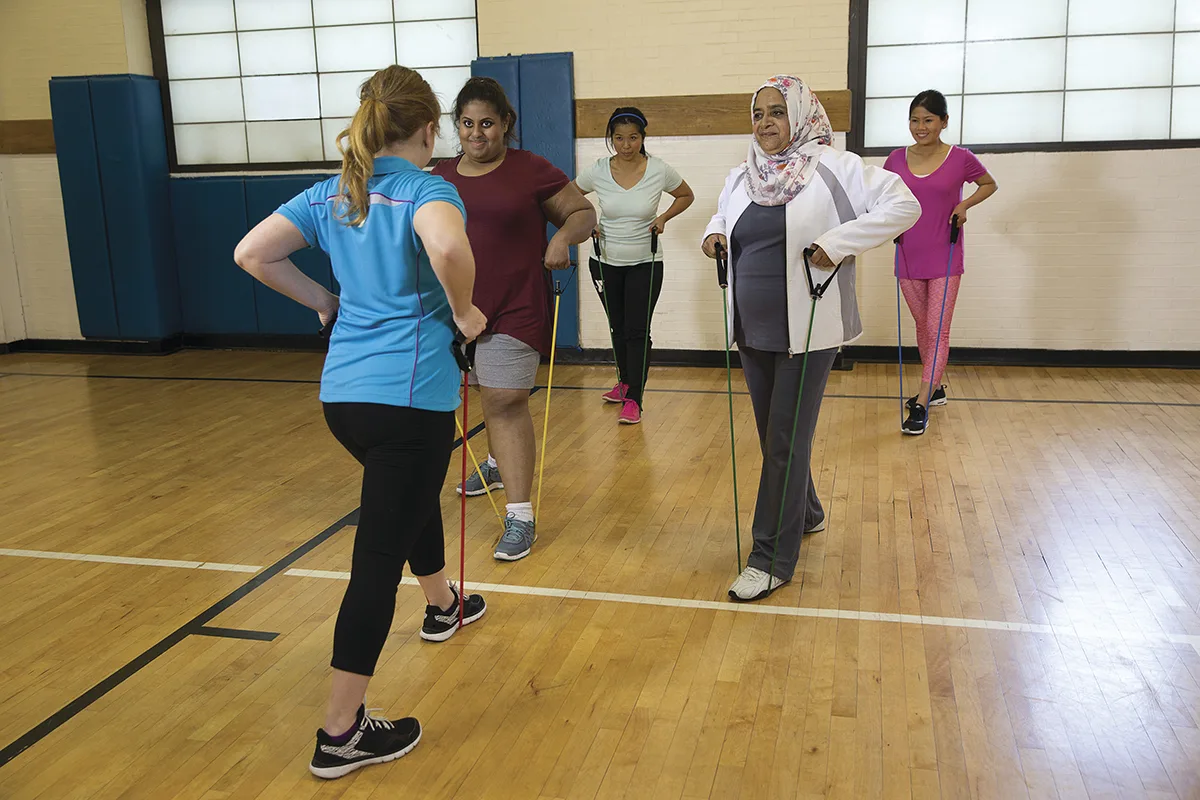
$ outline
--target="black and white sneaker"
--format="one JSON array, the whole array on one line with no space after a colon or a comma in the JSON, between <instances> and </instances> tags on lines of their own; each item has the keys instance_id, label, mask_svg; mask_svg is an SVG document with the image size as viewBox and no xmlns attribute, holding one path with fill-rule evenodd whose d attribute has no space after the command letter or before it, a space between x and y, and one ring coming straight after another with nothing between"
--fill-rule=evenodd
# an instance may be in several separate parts
<instances>
[{"instance_id":1,"label":"black and white sneaker","mask_svg":"<svg viewBox=\"0 0 1200 800\"><path fill-rule=\"evenodd\" d=\"M364 707L360 706L356 724L345 737L332 737L323 729L318 729L316 747L309 769L315 776L326 779L340 778L364 766L389 762L397 759L412 751L420 740L422 731L419 722L412 717L393 721L371 716Z\"/></svg>"},{"instance_id":2,"label":"black and white sneaker","mask_svg":"<svg viewBox=\"0 0 1200 800\"><path fill-rule=\"evenodd\" d=\"M943 385L934 390L930 398L929 407L942 406L947 404L948 400L945 390L947 386ZM907 400L906 405L910 410L917 405L919 395L915 395Z\"/></svg>"},{"instance_id":3,"label":"black and white sneaker","mask_svg":"<svg viewBox=\"0 0 1200 800\"><path fill-rule=\"evenodd\" d=\"M459 595L457 589L451 584L450 589L454 594L455 600L449 610L443 610L433 605L427 605L425 618L420 634L421 638L427 641L442 642L452 637L459 628ZM464 626L480 619L486 613L486 603L480 594L468 594L463 605L462 623Z\"/></svg>"},{"instance_id":4,"label":"black and white sneaker","mask_svg":"<svg viewBox=\"0 0 1200 800\"><path fill-rule=\"evenodd\" d=\"M926 431L928 423L928 412L926 408L920 404L916 404L910 411L909 415L902 425L902 433L909 435L921 435Z\"/></svg>"}]
</instances>

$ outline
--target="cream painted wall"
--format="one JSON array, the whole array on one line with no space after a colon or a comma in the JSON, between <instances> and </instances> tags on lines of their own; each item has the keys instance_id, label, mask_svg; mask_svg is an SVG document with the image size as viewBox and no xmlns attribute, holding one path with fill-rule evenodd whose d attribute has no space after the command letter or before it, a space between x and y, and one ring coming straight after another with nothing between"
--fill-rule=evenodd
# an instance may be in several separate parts
<instances>
[{"instance_id":1,"label":"cream painted wall","mask_svg":"<svg viewBox=\"0 0 1200 800\"><path fill-rule=\"evenodd\" d=\"M0 290L3 294L6 342L23 338L76 339L81 337L72 278L56 159L52 156L0 156L0 189L7 212L5 220L9 235L11 258L5 254L5 234L0 230Z\"/></svg>"},{"instance_id":2,"label":"cream painted wall","mask_svg":"<svg viewBox=\"0 0 1200 800\"><path fill-rule=\"evenodd\" d=\"M727 0L609 0L603 3L563 2L559 0L477 0L480 52L482 56L567 51L574 52L576 96L582 98L748 92L778 70L794 71L817 89L845 89L847 78L849 0L808 0L803 3L767 3Z\"/></svg>"},{"instance_id":3,"label":"cream painted wall","mask_svg":"<svg viewBox=\"0 0 1200 800\"><path fill-rule=\"evenodd\" d=\"M56 76L115 73L152 74L152 69L144 0L40 0L29 2L0 2L0 120L41 119L50 118L49 79ZM67 249L64 215L55 156L9 155L0 157L0 343L27 338L77 339L81 337Z\"/></svg>"}]
</instances>

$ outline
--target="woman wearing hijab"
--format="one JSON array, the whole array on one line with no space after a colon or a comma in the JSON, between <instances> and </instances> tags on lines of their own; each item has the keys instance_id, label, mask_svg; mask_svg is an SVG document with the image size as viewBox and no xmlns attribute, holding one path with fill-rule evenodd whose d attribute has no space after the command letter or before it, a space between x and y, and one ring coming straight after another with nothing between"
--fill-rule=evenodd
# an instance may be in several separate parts
<instances>
[{"instance_id":1,"label":"woman wearing hijab","mask_svg":"<svg viewBox=\"0 0 1200 800\"><path fill-rule=\"evenodd\" d=\"M746 567L728 592L735 601L758 601L791 580L798 561L802 534L825 530L825 515L811 478L810 451L825 385L838 349L863 333L855 293L855 257L896 238L920 218L920 204L898 175L865 164L858 156L833 149L831 123L817 98L799 78L781 75L768 79L752 96L752 133L747 160L730 172L703 241L703 253L714 258L718 244L731 254L726 302L731 310L728 337L736 341L755 414L764 459L753 523L753 547ZM804 253L809 248L812 282L819 286L832 278L822 298L812 305Z\"/></svg>"}]
</instances>

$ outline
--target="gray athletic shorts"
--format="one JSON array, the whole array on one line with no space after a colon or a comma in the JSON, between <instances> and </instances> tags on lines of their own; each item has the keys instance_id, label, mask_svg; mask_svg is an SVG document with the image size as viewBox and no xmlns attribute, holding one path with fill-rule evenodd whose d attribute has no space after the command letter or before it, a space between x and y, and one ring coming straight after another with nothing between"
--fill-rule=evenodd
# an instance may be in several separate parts
<instances>
[{"instance_id":1,"label":"gray athletic shorts","mask_svg":"<svg viewBox=\"0 0 1200 800\"><path fill-rule=\"evenodd\" d=\"M496 389L515 389L530 390L535 386L540 357L538 351L516 338L504 334L482 335L478 341L475 356L475 369L469 374L469 384Z\"/></svg>"}]
</instances>

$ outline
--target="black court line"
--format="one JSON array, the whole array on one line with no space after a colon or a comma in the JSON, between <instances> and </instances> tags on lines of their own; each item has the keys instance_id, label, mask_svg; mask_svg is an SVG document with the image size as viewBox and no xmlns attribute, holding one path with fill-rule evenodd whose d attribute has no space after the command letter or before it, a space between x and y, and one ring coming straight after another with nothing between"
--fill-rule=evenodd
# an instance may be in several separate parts
<instances>
[{"instance_id":1,"label":"black court line","mask_svg":"<svg viewBox=\"0 0 1200 800\"><path fill-rule=\"evenodd\" d=\"M228 638L270 642L277 638L280 634L276 632L238 629L208 626L202 626L192 631L193 635L205 636L221 638Z\"/></svg>"},{"instance_id":2,"label":"black court line","mask_svg":"<svg viewBox=\"0 0 1200 800\"><path fill-rule=\"evenodd\" d=\"M1157 401L1113 401L1057 399L988 398L955 396L952 402L1028 404L1090 405L1107 406L1200 408L1200 403ZM873 400L899 402L899 397L890 395L842 394L824 394L825 399ZM657 389L648 387L644 390L648 393L679 394L726 395L728 391L714 390L680 389ZM553 390L586 391L604 392L611 388L607 386L594 387L582 386L554 385ZM739 396L749 396L749 391L734 391L733 394Z\"/></svg>"},{"instance_id":3,"label":"black court line","mask_svg":"<svg viewBox=\"0 0 1200 800\"><path fill-rule=\"evenodd\" d=\"M320 385L320 380L254 378L233 377L139 376L26 372L14 372L1 375L7 376L157 381L174 382L180 381L297 384ZM1200 402L1074 400L1066 399L983 398L955 396L953 402L1029 404L1086 405L1098 406L1200 408ZM646 393L725 395L725 390L665 389L646 387ZM825 398L857 400L899 401L898 397L888 395L826 394ZM595 387L572 385L554 385L553 390L576 391L606 391L609 387ZM531 395L547 387L539 385L530 391ZM748 396L748 392L739 390L732 393L739 396Z\"/></svg>"},{"instance_id":4,"label":"black court line","mask_svg":"<svg viewBox=\"0 0 1200 800\"><path fill-rule=\"evenodd\" d=\"M346 527L357 524L359 510L357 508L291 551L220 600L98 683L0 751L0 768L34 745L172 648L190 635L216 636L239 634L233 637L257 639L268 636L273 639L277 634L211 627L206 624L270 580L288 569L297 561L331 538ZM485 428L484 423L472 427L466 438L472 438ZM453 442L452 448L457 448L463 443L461 436Z\"/></svg>"},{"instance_id":5,"label":"black court line","mask_svg":"<svg viewBox=\"0 0 1200 800\"><path fill-rule=\"evenodd\" d=\"M74 717L186 638L197 633L210 621L332 537L355 520L359 512L355 509L287 554L258 574L98 683L0 751L0 768Z\"/></svg>"}]
</instances>

